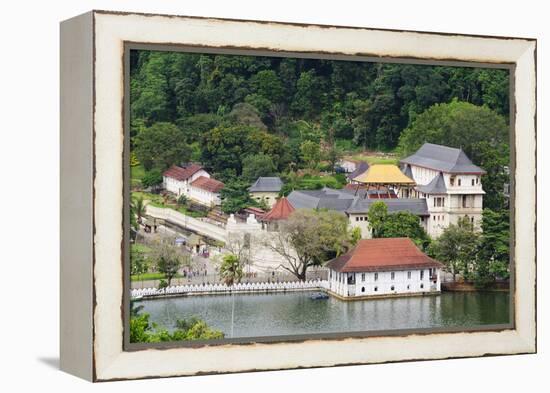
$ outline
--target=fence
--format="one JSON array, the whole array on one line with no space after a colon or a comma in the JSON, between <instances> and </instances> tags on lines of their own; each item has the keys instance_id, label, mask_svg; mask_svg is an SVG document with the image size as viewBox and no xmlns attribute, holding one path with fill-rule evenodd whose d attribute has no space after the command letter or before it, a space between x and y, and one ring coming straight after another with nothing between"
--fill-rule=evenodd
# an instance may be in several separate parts
<instances>
[{"instance_id":1,"label":"fence","mask_svg":"<svg viewBox=\"0 0 550 393\"><path fill-rule=\"evenodd\" d=\"M241 283L230 286L223 284L187 285L173 286L162 289L153 288L135 289L131 289L131 296L133 299L145 297L152 297L182 295L217 294L242 293L280 292L293 291L299 291L319 289L327 289L329 285L327 280L311 280L309 281L283 282Z\"/></svg>"},{"instance_id":2,"label":"fence","mask_svg":"<svg viewBox=\"0 0 550 393\"><path fill-rule=\"evenodd\" d=\"M260 283L265 282L269 283L290 282L295 282L299 281L297 277L288 272L274 271L274 273L245 273L240 281L243 283ZM219 274L215 273L211 273L206 275L198 273L198 275L172 278L172 286L199 285L207 285L221 282L222 280ZM306 281L323 281L328 279L328 271L325 269L312 269L306 273ZM132 280L131 285L132 289L146 288L153 287L158 287L161 281L160 279L157 280Z\"/></svg>"}]
</instances>

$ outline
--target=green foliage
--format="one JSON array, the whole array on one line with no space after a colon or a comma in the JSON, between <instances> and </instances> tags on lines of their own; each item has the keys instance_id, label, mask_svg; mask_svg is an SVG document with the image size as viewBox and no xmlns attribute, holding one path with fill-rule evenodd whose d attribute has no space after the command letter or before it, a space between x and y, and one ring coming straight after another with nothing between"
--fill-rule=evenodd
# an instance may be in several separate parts
<instances>
[{"instance_id":1,"label":"green foliage","mask_svg":"<svg viewBox=\"0 0 550 393\"><path fill-rule=\"evenodd\" d=\"M242 162L243 167L242 176L245 180L251 182L255 181L258 177L267 176L272 176L276 174L276 168L272 158L268 155L261 153L253 155L250 155L244 158Z\"/></svg>"},{"instance_id":2,"label":"green foliage","mask_svg":"<svg viewBox=\"0 0 550 393\"><path fill-rule=\"evenodd\" d=\"M508 210L496 211L484 208L481 226L482 230L482 234L478 252L478 259L474 280L477 287L486 287L498 278L503 279L508 279L510 274L509 270L510 248L510 219Z\"/></svg>"},{"instance_id":3,"label":"green foliage","mask_svg":"<svg viewBox=\"0 0 550 393\"><path fill-rule=\"evenodd\" d=\"M218 126L222 121L221 117L213 113L200 113L176 120L176 125L182 130L188 143L200 142L202 135L212 129Z\"/></svg>"},{"instance_id":4,"label":"green foliage","mask_svg":"<svg viewBox=\"0 0 550 393\"><path fill-rule=\"evenodd\" d=\"M203 139L202 156L202 160L204 164L212 168L214 172L219 173L225 182L230 176L239 176L242 174L243 158L248 156L262 153L271 157L275 166L279 165L284 152L284 148L283 141L278 137L253 127L247 126L233 125L235 126L223 126L217 127L206 133Z\"/></svg>"},{"instance_id":5,"label":"green foliage","mask_svg":"<svg viewBox=\"0 0 550 393\"><path fill-rule=\"evenodd\" d=\"M201 121L185 126L187 120L198 114L227 115L235 105L245 103L257 111L256 115L235 124L248 124L251 119L257 127L267 126L272 132L286 132L286 125L299 118L314 123L321 121L323 130L333 130L335 138L350 140L355 136L355 142L365 147L390 149L396 146L401 130L411 125L418 115L434 104L449 102L454 98L480 106L484 105L505 117L509 110L509 72L505 70L474 68L303 59L144 51L131 51L131 97L132 139L140 133L142 128L158 122L172 122L181 127L188 143L197 140L197 135L220 125L210 123L203 129Z\"/></svg>"},{"instance_id":6,"label":"green foliage","mask_svg":"<svg viewBox=\"0 0 550 393\"><path fill-rule=\"evenodd\" d=\"M319 143L312 141L307 140L303 142L300 146L301 156L302 160L306 163L307 167L311 169L316 169L320 161L321 156L320 147Z\"/></svg>"},{"instance_id":7,"label":"green foliage","mask_svg":"<svg viewBox=\"0 0 550 393\"><path fill-rule=\"evenodd\" d=\"M256 201L251 198L249 191L250 183L244 181L239 179L234 179L224 184L224 188L220 191L221 205L222 211L227 214L235 213L246 207L256 205Z\"/></svg>"},{"instance_id":8,"label":"green foliage","mask_svg":"<svg viewBox=\"0 0 550 393\"><path fill-rule=\"evenodd\" d=\"M312 266L319 266L325 261L346 252L351 245L352 237L352 232L348 230L349 221L345 216L335 211L323 210L308 210L298 209L292 213L288 219L279 223L279 230L274 239L268 241L267 246L286 260L287 264L281 266L301 280L305 280L307 269Z\"/></svg>"},{"instance_id":9,"label":"green foliage","mask_svg":"<svg viewBox=\"0 0 550 393\"><path fill-rule=\"evenodd\" d=\"M233 108L231 112L225 117L231 124L245 126L249 126L261 130L265 130L267 129L266 125L262 122L258 109L254 106L248 103L237 103Z\"/></svg>"},{"instance_id":10,"label":"green foliage","mask_svg":"<svg viewBox=\"0 0 550 393\"><path fill-rule=\"evenodd\" d=\"M145 172L145 173L141 181L142 186L146 188L153 187L153 188L163 183L163 177L161 171L158 169L152 169L152 170Z\"/></svg>"},{"instance_id":11,"label":"green foliage","mask_svg":"<svg viewBox=\"0 0 550 393\"><path fill-rule=\"evenodd\" d=\"M135 276L139 276L146 273L149 270L150 264L143 251L134 244L132 243L130 253L130 274Z\"/></svg>"},{"instance_id":12,"label":"green foliage","mask_svg":"<svg viewBox=\"0 0 550 393\"><path fill-rule=\"evenodd\" d=\"M356 245L358 242L362 237L361 229L358 227L354 227L352 231L351 232L351 240L350 240L352 245Z\"/></svg>"},{"instance_id":13,"label":"green foliage","mask_svg":"<svg viewBox=\"0 0 550 393\"><path fill-rule=\"evenodd\" d=\"M420 223L419 217L409 212L401 211L394 213L388 213L387 206L383 201L377 201L370 206L367 217L373 238L388 238L407 237L414 241L416 245L423 249L427 247L430 241L429 237Z\"/></svg>"},{"instance_id":14,"label":"green foliage","mask_svg":"<svg viewBox=\"0 0 550 393\"><path fill-rule=\"evenodd\" d=\"M223 339L225 334L220 331L212 329L203 321L195 317L187 319L181 319L176 322L176 329L170 332L165 328L153 323L149 321L149 313L136 316L132 316L130 320L130 342L135 343L147 343L177 341L202 340Z\"/></svg>"},{"instance_id":15,"label":"green foliage","mask_svg":"<svg viewBox=\"0 0 550 393\"><path fill-rule=\"evenodd\" d=\"M166 286L170 285L172 280L177 274L179 269L185 265L189 265L190 261L189 256L181 253L176 247L166 243L156 244L151 256L153 260L157 271L164 274L167 280Z\"/></svg>"},{"instance_id":16,"label":"green foliage","mask_svg":"<svg viewBox=\"0 0 550 393\"><path fill-rule=\"evenodd\" d=\"M476 255L481 239L479 233L475 231L467 217L459 220L458 224L451 224L445 230L442 235L432 242L429 249L429 253L437 259L445 264L448 270L453 274L453 278L456 279L456 275L460 274L467 279L472 279L474 275Z\"/></svg>"},{"instance_id":17,"label":"green foliage","mask_svg":"<svg viewBox=\"0 0 550 393\"><path fill-rule=\"evenodd\" d=\"M226 285L230 286L235 283L239 283L243 275L243 265L237 255L228 254L223 257L221 265L219 270L220 276L223 280Z\"/></svg>"},{"instance_id":18,"label":"green foliage","mask_svg":"<svg viewBox=\"0 0 550 393\"><path fill-rule=\"evenodd\" d=\"M178 205L182 206L186 206L188 202L188 197L183 194L182 194L178 197L177 201Z\"/></svg>"},{"instance_id":19,"label":"green foliage","mask_svg":"<svg viewBox=\"0 0 550 393\"><path fill-rule=\"evenodd\" d=\"M161 171L174 164L178 164L189 160L190 150L185 140L185 134L177 127L174 124L165 122L158 122L140 132L135 139L135 154L146 170L157 169Z\"/></svg>"},{"instance_id":20,"label":"green foliage","mask_svg":"<svg viewBox=\"0 0 550 393\"><path fill-rule=\"evenodd\" d=\"M285 174L283 177L284 183L279 194L281 196L286 196L294 190L314 190L321 189L324 187L335 189L342 189L346 183L345 175L339 174L320 176L314 176L307 174L301 176Z\"/></svg>"}]
</instances>

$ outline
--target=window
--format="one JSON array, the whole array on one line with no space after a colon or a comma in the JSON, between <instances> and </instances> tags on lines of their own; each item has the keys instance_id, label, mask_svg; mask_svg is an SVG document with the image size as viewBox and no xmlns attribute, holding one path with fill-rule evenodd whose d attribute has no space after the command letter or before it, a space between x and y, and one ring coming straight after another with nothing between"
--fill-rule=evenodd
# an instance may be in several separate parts
<instances>
[{"instance_id":1,"label":"window","mask_svg":"<svg viewBox=\"0 0 550 393\"><path fill-rule=\"evenodd\" d=\"M420 279L422 280L424 277L424 270L420 270Z\"/></svg>"},{"instance_id":2,"label":"window","mask_svg":"<svg viewBox=\"0 0 550 393\"><path fill-rule=\"evenodd\" d=\"M391 280L394 280L395 278L395 272L391 272Z\"/></svg>"},{"instance_id":3,"label":"window","mask_svg":"<svg viewBox=\"0 0 550 393\"><path fill-rule=\"evenodd\" d=\"M471 217L471 223L473 226L474 222L474 217Z\"/></svg>"},{"instance_id":4,"label":"window","mask_svg":"<svg viewBox=\"0 0 550 393\"><path fill-rule=\"evenodd\" d=\"M362 273L361 276L362 281L364 282L365 280L365 273Z\"/></svg>"},{"instance_id":5,"label":"window","mask_svg":"<svg viewBox=\"0 0 550 393\"><path fill-rule=\"evenodd\" d=\"M464 208L468 207L467 204L468 206L467 199L467 195L463 195L462 198L462 207Z\"/></svg>"},{"instance_id":6,"label":"window","mask_svg":"<svg viewBox=\"0 0 550 393\"><path fill-rule=\"evenodd\" d=\"M442 206L445 207L445 198L444 197L440 199L442 199Z\"/></svg>"},{"instance_id":7,"label":"window","mask_svg":"<svg viewBox=\"0 0 550 393\"><path fill-rule=\"evenodd\" d=\"M456 177L452 176L450 178L450 185L453 186L454 186L454 182L455 178Z\"/></svg>"},{"instance_id":8,"label":"window","mask_svg":"<svg viewBox=\"0 0 550 393\"><path fill-rule=\"evenodd\" d=\"M395 288L392 284L391 289L393 292L395 289Z\"/></svg>"},{"instance_id":9,"label":"window","mask_svg":"<svg viewBox=\"0 0 550 393\"><path fill-rule=\"evenodd\" d=\"M424 288L424 284L420 284L420 288L423 289Z\"/></svg>"},{"instance_id":10,"label":"window","mask_svg":"<svg viewBox=\"0 0 550 393\"><path fill-rule=\"evenodd\" d=\"M375 293L376 292L378 291L378 287L376 285L374 288Z\"/></svg>"},{"instance_id":11,"label":"window","mask_svg":"<svg viewBox=\"0 0 550 393\"><path fill-rule=\"evenodd\" d=\"M375 273L374 276L374 280L377 281L378 279L378 273Z\"/></svg>"},{"instance_id":12,"label":"window","mask_svg":"<svg viewBox=\"0 0 550 393\"><path fill-rule=\"evenodd\" d=\"M365 287L362 287L361 290L361 292L365 292Z\"/></svg>"},{"instance_id":13,"label":"window","mask_svg":"<svg viewBox=\"0 0 550 393\"><path fill-rule=\"evenodd\" d=\"M359 221L359 217L355 217L355 220L358 221Z\"/></svg>"},{"instance_id":14,"label":"window","mask_svg":"<svg viewBox=\"0 0 550 393\"><path fill-rule=\"evenodd\" d=\"M410 270L407 274L407 278L410 279L411 279L411 274Z\"/></svg>"},{"instance_id":15,"label":"window","mask_svg":"<svg viewBox=\"0 0 550 393\"><path fill-rule=\"evenodd\" d=\"M471 185L474 186L475 185L475 181L473 178L471 181Z\"/></svg>"},{"instance_id":16,"label":"window","mask_svg":"<svg viewBox=\"0 0 550 393\"><path fill-rule=\"evenodd\" d=\"M461 180L459 177L458 182L458 186L461 186Z\"/></svg>"}]
</instances>

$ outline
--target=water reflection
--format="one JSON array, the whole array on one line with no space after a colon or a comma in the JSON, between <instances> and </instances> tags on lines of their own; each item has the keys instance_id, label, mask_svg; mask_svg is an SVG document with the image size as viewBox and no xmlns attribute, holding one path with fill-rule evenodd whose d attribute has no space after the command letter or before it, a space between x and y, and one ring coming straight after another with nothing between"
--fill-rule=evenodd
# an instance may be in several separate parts
<instances>
[{"instance_id":1,"label":"water reflection","mask_svg":"<svg viewBox=\"0 0 550 393\"><path fill-rule=\"evenodd\" d=\"M151 315L151 320L172 329L176 320L196 316L206 321L212 328L221 330L230 338L232 301L234 301L233 337L248 337L381 330L415 328L451 327L468 327L489 324L509 323L509 294L505 292L446 292L438 296L412 297L345 302L332 297L327 300L311 300L309 292L295 292L283 294L196 296L149 300L143 301L144 311Z\"/></svg>"}]
</instances>

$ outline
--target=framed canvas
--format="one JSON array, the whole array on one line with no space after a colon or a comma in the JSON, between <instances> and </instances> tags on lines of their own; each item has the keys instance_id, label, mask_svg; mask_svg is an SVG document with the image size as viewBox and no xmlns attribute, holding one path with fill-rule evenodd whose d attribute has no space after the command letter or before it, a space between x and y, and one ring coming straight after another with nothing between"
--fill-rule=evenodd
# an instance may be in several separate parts
<instances>
[{"instance_id":1,"label":"framed canvas","mask_svg":"<svg viewBox=\"0 0 550 393\"><path fill-rule=\"evenodd\" d=\"M468 357L533 353L536 349L536 39L497 37L160 15L93 11L61 23L61 369L83 378L98 381Z\"/></svg>"}]
</instances>

